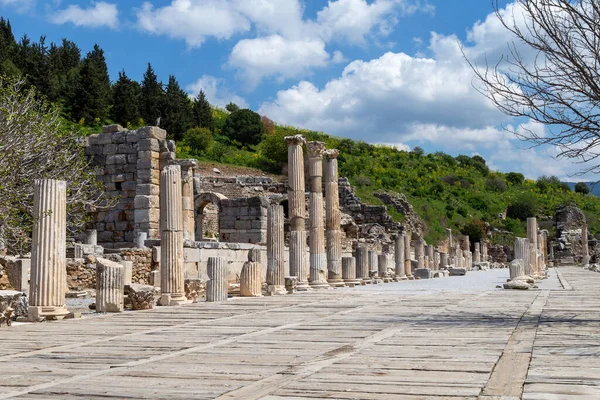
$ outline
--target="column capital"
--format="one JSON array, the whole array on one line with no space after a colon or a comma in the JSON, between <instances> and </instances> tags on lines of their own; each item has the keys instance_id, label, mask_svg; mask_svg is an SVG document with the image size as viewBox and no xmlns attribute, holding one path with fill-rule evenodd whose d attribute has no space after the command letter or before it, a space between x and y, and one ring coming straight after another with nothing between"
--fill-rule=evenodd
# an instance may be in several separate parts
<instances>
[{"instance_id":1,"label":"column capital","mask_svg":"<svg viewBox=\"0 0 600 400\"><path fill-rule=\"evenodd\" d=\"M306 144L306 140L304 136L302 135L294 135L292 136L288 136L284 137L285 142L290 146L297 145L301 145L299 146Z\"/></svg>"},{"instance_id":2,"label":"column capital","mask_svg":"<svg viewBox=\"0 0 600 400\"><path fill-rule=\"evenodd\" d=\"M325 151L324 154L327 159L337 159L339 155L340 151L337 149L329 149Z\"/></svg>"},{"instance_id":3,"label":"column capital","mask_svg":"<svg viewBox=\"0 0 600 400\"><path fill-rule=\"evenodd\" d=\"M323 142L315 141L311 141L306 143L307 149L307 151L309 158L322 158L323 155L326 149L326 144Z\"/></svg>"}]
</instances>

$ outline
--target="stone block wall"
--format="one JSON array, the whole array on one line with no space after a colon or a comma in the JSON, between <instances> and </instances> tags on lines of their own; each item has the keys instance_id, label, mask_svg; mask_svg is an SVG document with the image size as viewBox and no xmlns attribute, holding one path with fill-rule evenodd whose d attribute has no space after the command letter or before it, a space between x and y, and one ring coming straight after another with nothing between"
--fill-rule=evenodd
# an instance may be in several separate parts
<instances>
[{"instance_id":1,"label":"stone block wall","mask_svg":"<svg viewBox=\"0 0 600 400\"><path fill-rule=\"evenodd\" d=\"M133 262L132 283L139 284L150 284L150 279L151 271L158 269L159 263L157 262L153 262L152 249L126 248L128 249L121 249L120 254L124 261L129 261Z\"/></svg>"},{"instance_id":2,"label":"stone block wall","mask_svg":"<svg viewBox=\"0 0 600 400\"><path fill-rule=\"evenodd\" d=\"M98 231L98 243L106 248L117 248L132 247L137 232L147 232L149 238L157 238L159 234L159 185L160 169L164 164L175 161L175 151L174 142L166 140L166 131L156 127L143 127L134 131L129 131L118 125L104 126L101 133L89 136L86 153L97 170L98 180L103 183L108 196L118 198L118 204L110 210L96 212L93 216L93 228Z\"/></svg>"},{"instance_id":3,"label":"stone block wall","mask_svg":"<svg viewBox=\"0 0 600 400\"><path fill-rule=\"evenodd\" d=\"M265 197L256 196L252 197L233 199L225 199L221 200L221 210L219 216L219 220L220 234L219 239L221 242L262 244L266 244L267 226L267 213L269 202Z\"/></svg>"}]
</instances>

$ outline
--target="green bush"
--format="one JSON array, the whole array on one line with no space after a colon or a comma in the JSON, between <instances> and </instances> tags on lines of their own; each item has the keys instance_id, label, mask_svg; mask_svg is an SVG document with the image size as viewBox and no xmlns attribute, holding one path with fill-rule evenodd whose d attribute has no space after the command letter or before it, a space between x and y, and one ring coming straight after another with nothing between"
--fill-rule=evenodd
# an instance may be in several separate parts
<instances>
[{"instance_id":1,"label":"green bush","mask_svg":"<svg viewBox=\"0 0 600 400\"><path fill-rule=\"evenodd\" d=\"M248 109L240 109L232 112L226 120L222 131L224 135L233 141L237 141L242 145L255 145L260 143L264 131L264 127L260 115Z\"/></svg>"},{"instance_id":2,"label":"green bush","mask_svg":"<svg viewBox=\"0 0 600 400\"><path fill-rule=\"evenodd\" d=\"M575 192L578 193L585 195L590 193L590 189L588 185L584 182L578 182L575 186Z\"/></svg>"},{"instance_id":3,"label":"green bush","mask_svg":"<svg viewBox=\"0 0 600 400\"><path fill-rule=\"evenodd\" d=\"M503 192L506 191L507 187L506 183L502 177L498 176L494 176L487 179L485 183L485 188L491 191L499 192Z\"/></svg>"},{"instance_id":4,"label":"green bush","mask_svg":"<svg viewBox=\"0 0 600 400\"><path fill-rule=\"evenodd\" d=\"M508 206L507 211L507 217L522 220L520 221L525 221L527 218L535 216L538 206L538 202L537 198L533 193L529 192L524 192Z\"/></svg>"},{"instance_id":5,"label":"green bush","mask_svg":"<svg viewBox=\"0 0 600 400\"><path fill-rule=\"evenodd\" d=\"M184 143L189 146L193 154L198 155L204 152L208 149L210 145L213 140L213 135L209 128L203 128L195 127L190 129L185 133L184 138Z\"/></svg>"},{"instance_id":6,"label":"green bush","mask_svg":"<svg viewBox=\"0 0 600 400\"><path fill-rule=\"evenodd\" d=\"M473 243L481 242L486 236L486 223L478 219L473 219L465 224L461 230L462 234L469 236L470 242Z\"/></svg>"},{"instance_id":7,"label":"green bush","mask_svg":"<svg viewBox=\"0 0 600 400\"><path fill-rule=\"evenodd\" d=\"M506 174L506 181L513 185L521 185L524 183L525 179L524 175L520 173L512 172L510 172Z\"/></svg>"}]
</instances>

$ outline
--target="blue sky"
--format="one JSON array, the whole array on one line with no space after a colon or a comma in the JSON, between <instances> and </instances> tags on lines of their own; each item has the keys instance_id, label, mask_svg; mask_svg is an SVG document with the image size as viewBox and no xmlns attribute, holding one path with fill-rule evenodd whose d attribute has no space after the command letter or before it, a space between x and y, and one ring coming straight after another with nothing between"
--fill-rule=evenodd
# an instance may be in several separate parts
<instances>
[{"instance_id":1,"label":"blue sky","mask_svg":"<svg viewBox=\"0 0 600 400\"><path fill-rule=\"evenodd\" d=\"M519 171L531 178L550 173L565 179L581 167L566 160L554 160L555 149L549 148L529 149L501 127L507 125L544 132L544 127L526 120L515 121L497 112L486 99L473 88L473 76L460 51L461 45L469 58L479 64L485 59L498 60L512 38L498 22L489 0L129 0L125 1L51 0L0 0L0 14L10 19L16 36L26 33L35 40L44 33L49 41L58 42L64 37L75 41L85 53L97 43L104 49L112 80L122 68L134 79L140 80L148 62L152 64L161 80L166 81L169 74L174 74L182 86L192 94L203 88L212 103L222 106L230 101L249 107L279 123L323 131L335 135L406 148L420 146L428 152L442 151L452 154L482 155L491 167L504 171ZM499 1L504 13L513 13L516 7L510 0Z\"/></svg>"}]
</instances>

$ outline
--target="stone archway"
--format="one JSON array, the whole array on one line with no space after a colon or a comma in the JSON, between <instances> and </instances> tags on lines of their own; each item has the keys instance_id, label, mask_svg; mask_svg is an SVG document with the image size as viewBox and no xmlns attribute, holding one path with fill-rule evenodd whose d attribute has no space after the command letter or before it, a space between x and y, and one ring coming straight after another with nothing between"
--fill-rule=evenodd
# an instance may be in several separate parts
<instances>
[{"instance_id":1,"label":"stone archway","mask_svg":"<svg viewBox=\"0 0 600 400\"><path fill-rule=\"evenodd\" d=\"M219 218L218 214L221 210L221 200L228 198L220 193L212 192L203 192L195 196L194 202L195 218L195 241L202 241L206 233L210 233L214 237L219 238Z\"/></svg>"}]
</instances>

